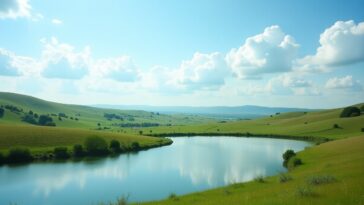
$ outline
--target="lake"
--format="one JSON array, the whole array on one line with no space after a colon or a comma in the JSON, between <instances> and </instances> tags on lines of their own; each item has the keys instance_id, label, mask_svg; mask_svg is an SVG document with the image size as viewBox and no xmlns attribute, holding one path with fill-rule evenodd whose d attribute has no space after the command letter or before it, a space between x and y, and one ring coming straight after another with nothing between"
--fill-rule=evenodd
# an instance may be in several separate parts
<instances>
[{"instance_id":1,"label":"lake","mask_svg":"<svg viewBox=\"0 0 364 205\"><path fill-rule=\"evenodd\" d=\"M17 166L0 166L0 204L35 205L85 205L113 201L122 195L129 196L129 201L147 201L167 198L169 194L174 193L178 195L209 189L237 182L242 182L251 180L258 176L267 176L276 174L286 170L282 165L282 153L289 148L298 151L310 146L309 142L282 139L245 137L174 137L172 145L131 154L124 154L117 157L89 161L53 163L35 163Z\"/></svg>"}]
</instances>

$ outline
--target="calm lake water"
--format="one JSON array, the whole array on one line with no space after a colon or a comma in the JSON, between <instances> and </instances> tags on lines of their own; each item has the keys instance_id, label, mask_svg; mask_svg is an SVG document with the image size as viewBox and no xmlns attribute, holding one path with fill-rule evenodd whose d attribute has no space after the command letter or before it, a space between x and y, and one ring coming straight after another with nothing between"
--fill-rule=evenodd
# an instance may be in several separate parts
<instances>
[{"instance_id":1,"label":"calm lake water","mask_svg":"<svg viewBox=\"0 0 364 205\"><path fill-rule=\"evenodd\" d=\"M126 154L113 158L109 158L93 161L53 163L36 163L14 167L4 166L0 167L0 203L5 205L13 203L20 205L90 205L102 202L114 201L118 196L129 195L129 201L141 201L162 199L167 197L170 193L183 194L221 186L236 182L248 181L259 175L269 176L286 170L282 167L282 153L289 148L298 151L311 145L307 142L291 140L264 138L224 137L178 137L173 139L174 143L169 146L144 151L134 154Z\"/></svg>"}]
</instances>

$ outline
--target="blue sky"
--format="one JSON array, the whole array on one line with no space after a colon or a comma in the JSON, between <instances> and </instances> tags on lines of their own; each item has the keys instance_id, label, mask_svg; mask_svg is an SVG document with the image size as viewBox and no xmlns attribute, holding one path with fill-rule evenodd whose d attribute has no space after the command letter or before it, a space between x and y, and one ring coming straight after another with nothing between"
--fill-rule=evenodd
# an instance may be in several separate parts
<instances>
[{"instance_id":1,"label":"blue sky","mask_svg":"<svg viewBox=\"0 0 364 205\"><path fill-rule=\"evenodd\" d=\"M319 108L343 106L364 101L364 11L364 2L359 0L341 1L326 0L286 1L243 1L233 0L221 1L201 0L193 1L163 0L81 1L1 0L0 5L0 91L16 92L61 102L83 104L100 104L189 105L203 106L220 105L238 105L253 104L257 105Z\"/></svg>"}]
</instances>

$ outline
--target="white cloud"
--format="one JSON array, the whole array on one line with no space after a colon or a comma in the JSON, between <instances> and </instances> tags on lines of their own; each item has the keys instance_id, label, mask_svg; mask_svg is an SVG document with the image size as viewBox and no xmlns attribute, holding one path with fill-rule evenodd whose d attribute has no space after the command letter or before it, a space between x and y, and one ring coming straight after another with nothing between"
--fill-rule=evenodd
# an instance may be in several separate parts
<instances>
[{"instance_id":1,"label":"white cloud","mask_svg":"<svg viewBox=\"0 0 364 205\"><path fill-rule=\"evenodd\" d=\"M297 50L299 46L292 37L283 33L279 26L274 25L265 29L264 32L255 36L247 38L244 44L240 48L231 50L226 56L226 61L236 75L240 78L256 78L265 73L274 73L290 71L292 67L292 64L295 59Z\"/></svg>"},{"instance_id":2,"label":"white cloud","mask_svg":"<svg viewBox=\"0 0 364 205\"><path fill-rule=\"evenodd\" d=\"M7 76L15 76L19 75L19 72L17 68L12 65L14 55L10 52L4 49L1 49L0 47L0 75Z\"/></svg>"},{"instance_id":3,"label":"white cloud","mask_svg":"<svg viewBox=\"0 0 364 205\"><path fill-rule=\"evenodd\" d=\"M4 19L8 18L13 19L19 18L21 17L30 18L32 17L31 10L32 9L30 5L28 0L1 0L0 3L0 19Z\"/></svg>"},{"instance_id":4,"label":"white cloud","mask_svg":"<svg viewBox=\"0 0 364 205\"><path fill-rule=\"evenodd\" d=\"M44 77L51 78L55 78L78 79L84 77L88 72L89 64L91 60L89 47L85 47L83 51L79 52L75 52L74 47L68 44L63 43L59 43L56 38L52 38L50 42L43 40L43 46L44 46L42 54L40 61L43 67L41 73Z\"/></svg>"},{"instance_id":5,"label":"white cloud","mask_svg":"<svg viewBox=\"0 0 364 205\"><path fill-rule=\"evenodd\" d=\"M57 25L63 24L63 21L59 19L55 19L57 18L54 19L53 18L51 22L54 24Z\"/></svg>"},{"instance_id":6,"label":"white cloud","mask_svg":"<svg viewBox=\"0 0 364 205\"><path fill-rule=\"evenodd\" d=\"M352 21L338 21L332 26L324 31L320 36L320 47L318 47L315 55L311 55L299 60L298 63L301 68L305 70L312 71L316 70L321 71L325 71L330 70L331 67L346 65L364 61L364 22L356 24Z\"/></svg>"},{"instance_id":7,"label":"white cloud","mask_svg":"<svg viewBox=\"0 0 364 205\"><path fill-rule=\"evenodd\" d=\"M213 89L219 87L225 83L225 78L230 74L229 70L226 65L224 60L223 55L217 52L208 54L198 53L198 52L193 55L192 60L187 60L182 62L178 70L176 71L177 83L183 87L189 89Z\"/></svg>"},{"instance_id":8,"label":"white cloud","mask_svg":"<svg viewBox=\"0 0 364 205\"><path fill-rule=\"evenodd\" d=\"M130 56L118 56L120 57L93 60L91 67L91 75L96 77L103 78L107 78L122 82L131 82L136 81L139 77L139 72L133 60Z\"/></svg>"},{"instance_id":9,"label":"white cloud","mask_svg":"<svg viewBox=\"0 0 364 205\"><path fill-rule=\"evenodd\" d=\"M359 81L355 81L352 76L348 75L349 76L341 77L343 78L335 77L330 79L326 82L325 87L325 88L332 89L345 89L358 90L362 90L362 86Z\"/></svg>"}]
</instances>

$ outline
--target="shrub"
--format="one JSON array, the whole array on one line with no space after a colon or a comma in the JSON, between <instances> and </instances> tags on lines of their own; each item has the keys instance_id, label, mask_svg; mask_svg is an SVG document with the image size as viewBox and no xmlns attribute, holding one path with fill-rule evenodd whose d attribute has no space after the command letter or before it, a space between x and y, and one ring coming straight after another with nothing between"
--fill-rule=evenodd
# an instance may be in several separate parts
<instances>
[{"instance_id":1,"label":"shrub","mask_svg":"<svg viewBox=\"0 0 364 205\"><path fill-rule=\"evenodd\" d=\"M54 157L57 159L66 159L70 157L70 153L69 155L67 147L55 147L53 153L54 153Z\"/></svg>"},{"instance_id":2,"label":"shrub","mask_svg":"<svg viewBox=\"0 0 364 205\"><path fill-rule=\"evenodd\" d=\"M340 128L338 124L334 124L333 127L335 129Z\"/></svg>"},{"instance_id":3,"label":"shrub","mask_svg":"<svg viewBox=\"0 0 364 205\"><path fill-rule=\"evenodd\" d=\"M362 113L363 111L364 113L364 105L362 105L360 109Z\"/></svg>"},{"instance_id":4,"label":"shrub","mask_svg":"<svg viewBox=\"0 0 364 205\"><path fill-rule=\"evenodd\" d=\"M301 197L311 197L315 195L315 194L312 189L311 187L307 186L300 186L302 187L298 187L296 191L297 195Z\"/></svg>"},{"instance_id":5,"label":"shrub","mask_svg":"<svg viewBox=\"0 0 364 205\"><path fill-rule=\"evenodd\" d=\"M73 146L73 156L77 157L81 157L84 156L85 153L84 152L83 146L79 144L77 144Z\"/></svg>"},{"instance_id":6,"label":"shrub","mask_svg":"<svg viewBox=\"0 0 364 205\"><path fill-rule=\"evenodd\" d=\"M289 181L292 180L292 177L287 174L283 173L282 172L279 176L279 181L280 183L284 183Z\"/></svg>"},{"instance_id":7,"label":"shrub","mask_svg":"<svg viewBox=\"0 0 364 205\"><path fill-rule=\"evenodd\" d=\"M176 200L174 201L178 200L178 196L174 193L170 193L168 197L169 200Z\"/></svg>"},{"instance_id":8,"label":"shrub","mask_svg":"<svg viewBox=\"0 0 364 205\"><path fill-rule=\"evenodd\" d=\"M364 132L364 128L361 128L361 132Z\"/></svg>"},{"instance_id":9,"label":"shrub","mask_svg":"<svg viewBox=\"0 0 364 205\"><path fill-rule=\"evenodd\" d=\"M352 107L348 107L344 108L340 115L341 118L351 117L360 116L361 112L359 108L351 106Z\"/></svg>"},{"instance_id":10,"label":"shrub","mask_svg":"<svg viewBox=\"0 0 364 205\"><path fill-rule=\"evenodd\" d=\"M5 112L4 108L0 108L0 118L2 118L3 117Z\"/></svg>"},{"instance_id":11,"label":"shrub","mask_svg":"<svg viewBox=\"0 0 364 205\"><path fill-rule=\"evenodd\" d=\"M107 143L103 138L96 136L93 136L86 138L85 143L85 148L87 152L91 155L104 155L108 153L107 144Z\"/></svg>"},{"instance_id":12,"label":"shrub","mask_svg":"<svg viewBox=\"0 0 364 205\"><path fill-rule=\"evenodd\" d=\"M260 175L258 177L257 175L254 179L255 182L264 183L265 181L264 176Z\"/></svg>"},{"instance_id":13,"label":"shrub","mask_svg":"<svg viewBox=\"0 0 364 205\"><path fill-rule=\"evenodd\" d=\"M32 124L36 125L37 124L38 124L36 120L33 116L34 115L27 114L26 115L22 117L22 121Z\"/></svg>"},{"instance_id":14,"label":"shrub","mask_svg":"<svg viewBox=\"0 0 364 205\"><path fill-rule=\"evenodd\" d=\"M136 151L140 149L140 146L138 142L132 142L131 146L132 150Z\"/></svg>"},{"instance_id":15,"label":"shrub","mask_svg":"<svg viewBox=\"0 0 364 205\"><path fill-rule=\"evenodd\" d=\"M307 183L311 185L318 185L332 183L337 181L336 178L330 175L322 175L320 176L311 176L311 177L307 179Z\"/></svg>"},{"instance_id":16,"label":"shrub","mask_svg":"<svg viewBox=\"0 0 364 205\"><path fill-rule=\"evenodd\" d=\"M294 157L292 160L293 167L295 167L301 165L302 165L302 160L299 158Z\"/></svg>"},{"instance_id":17,"label":"shrub","mask_svg":"<svg viewBox=\"0 0 364 205\"><path fill-rule=\"evenodd\" d=\"M291 158L297 154L293 151L294 150L289 149L287 151L286 149L286 153L285 151L282 156L284 160L283 162L283 166L286 167L287 167L288 163L290 159Z\"/></svg>"},{"instance_id":18,"label":"shrub","mask_svg":"<svg viewBox=\"0 0 364 205\"><path fill-rule=\"evenodd\" d=\"M110 144L109 148L110 146L111 151L114 151L112 152L117 153L121 151L120 142L114 139L112 140L111 140Z\"/></svg>"},{"instance_id":19,"label":"shrub","mask_svg":"<svg viewBox=\"0 0 364 205\"><path fill-rule=\"evenodd\" d=\"M51 117L47 115L40 115L38 120L38 124L42 126L55 126L55 123L53 121L52 117Z\"/></svg>"},{"instance_id":20,"label":"shrub","mask_svg":"<svg viewBox=\"0 0 364 205\"><path fill-rule=\"evenodd\" d=\"M33 158L31 155L30 150L28 148L14 147L16 148L11 148L7 157L7 161L10 163L31 162Z\"/></svg>"}]
</instances>

